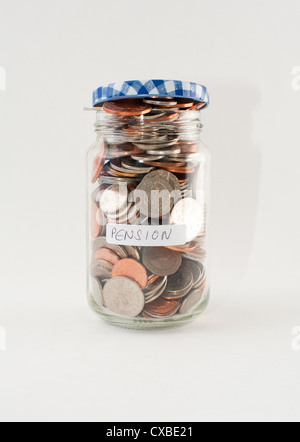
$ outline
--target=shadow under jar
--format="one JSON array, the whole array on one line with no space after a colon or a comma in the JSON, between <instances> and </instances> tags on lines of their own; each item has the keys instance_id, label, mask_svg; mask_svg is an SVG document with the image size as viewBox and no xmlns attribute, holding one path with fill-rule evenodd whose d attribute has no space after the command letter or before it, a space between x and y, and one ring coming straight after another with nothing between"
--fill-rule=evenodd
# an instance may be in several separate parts
<instances>
[{"instance_id":1,"label":"shadow under jar","mask_svg":"<svg viewBox=\"0 0 300 442\"><path fill-rule=\"evenodd\" d=\"M207 106L209 98L205 87L187 82L179 91L168 84L168 94L162 95L155 88L149 90L148 94L137 92L134 98L120 97L117 92L112 98L107 96L107 88L99 88L94 95L97 139L88 152L88 299L90 307L110 324L140 330L170 328L182 325L196 318L208 305L210 290L207 262L211 156L208 149L201 141L201 109ZM161 79L164 85L170 82Z\"/></svg>"}]
</instances>

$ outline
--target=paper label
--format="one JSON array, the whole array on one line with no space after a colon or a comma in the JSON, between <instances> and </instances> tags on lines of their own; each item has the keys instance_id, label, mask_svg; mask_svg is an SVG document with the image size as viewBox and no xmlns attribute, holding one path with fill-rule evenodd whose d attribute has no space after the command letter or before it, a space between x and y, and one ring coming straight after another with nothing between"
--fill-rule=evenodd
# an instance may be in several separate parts
<instances>
[{"instance_id":1,"label":"paper label","mask_svg":"<svg viewBox=\"0 0 300 442\"><path fill-rule=\"evenodd\" d=\"M107 231L106 235L106 239L109 244L149 247L168 246L177 246L186 244L186 239L187 237L186 232L187 230L185 225L146 226L134 225L109 224L106 227Z\"/></svg>"}]
</instances>

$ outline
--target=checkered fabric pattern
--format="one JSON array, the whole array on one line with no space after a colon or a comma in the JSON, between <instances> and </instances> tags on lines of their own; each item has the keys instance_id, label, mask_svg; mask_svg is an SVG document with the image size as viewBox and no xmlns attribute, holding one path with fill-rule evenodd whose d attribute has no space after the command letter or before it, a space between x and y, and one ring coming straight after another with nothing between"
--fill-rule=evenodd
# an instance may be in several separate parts
<instances>
[{"instance_id":1,"label":"checkered fabric pattern","mask_svg":"<svg viewBox=\"0 0 300 442\"><path fill-rule=\"evenodd\" d=\"M168 96L176 98L188 98L209 104L209 95L206 87L196 83L184 81L168 80L156 80L153 79L149 80L139 81L137 80L112 83L106 86L100 87L93 93L93 106L96 106L104 102L124 98L139 98L153 96L161 97Z\"/></svg>"}]
</instances>

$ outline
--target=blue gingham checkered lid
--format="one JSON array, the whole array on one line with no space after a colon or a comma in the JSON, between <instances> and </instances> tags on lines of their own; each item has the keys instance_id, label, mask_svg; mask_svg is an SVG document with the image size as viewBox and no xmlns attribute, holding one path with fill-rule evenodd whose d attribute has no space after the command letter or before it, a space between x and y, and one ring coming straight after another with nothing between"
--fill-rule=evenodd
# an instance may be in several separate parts
<instances>
[{"instance_id":1,"label":"blue gingham checkered lid","mask_svg":"<svg viewBox=\"0 0 300 442\"><path fill-rule=\"evenodd\" d=\"M137 80L133 81L127 81L112 83L108 85L100 87L93 93L93 106L95 107L105 102L125 98L130 98L159 97L164 97L185 98L209 104L209 95L206 87L200 84L186 81L166 80L158 80L152 79L141 81Z\"/></svg>"}]
</instances>

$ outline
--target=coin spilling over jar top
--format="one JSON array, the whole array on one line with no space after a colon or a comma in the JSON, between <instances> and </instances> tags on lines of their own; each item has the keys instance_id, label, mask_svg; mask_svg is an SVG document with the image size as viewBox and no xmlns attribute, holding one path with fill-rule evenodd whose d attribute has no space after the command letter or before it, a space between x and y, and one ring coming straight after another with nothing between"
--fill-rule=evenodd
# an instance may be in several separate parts
<instances>
[{"instance_id":1,"label":"coin spilling over jar top","mask_svg":"<svg viewBox=\"0 0 300 442\"><path fill-rule=\"evenodd\" d=\"M92 251L91 270L91 282L92 302L104 312L129 317L139 317L146 321L193 314L207 297L207 278L205 262L206 254L206 205L202 197L204 183L202 159L198 147L199 131L201 127L198 111L207 104L189 99L166 97L148 97L136 99L127 99L105 102L99 112L100 116L97 124L103 127L103 135L93 159L91 178L93 184L91 220ZM163 239L159 234L161 226L167 226L166 232L176 232L176 226L185 226L184 241L180 244L168 242L169 236L165 233L166 243L155 246L155 238ZM116 241L112 244L107 236L108 224L120 226L123 234L118 236L120 243ZM158 226L151 238L153 244L146 246L142 239L148 235L147 226ZM141 240L140 246L130 239Z\"/></svg>"}]
</instances>

